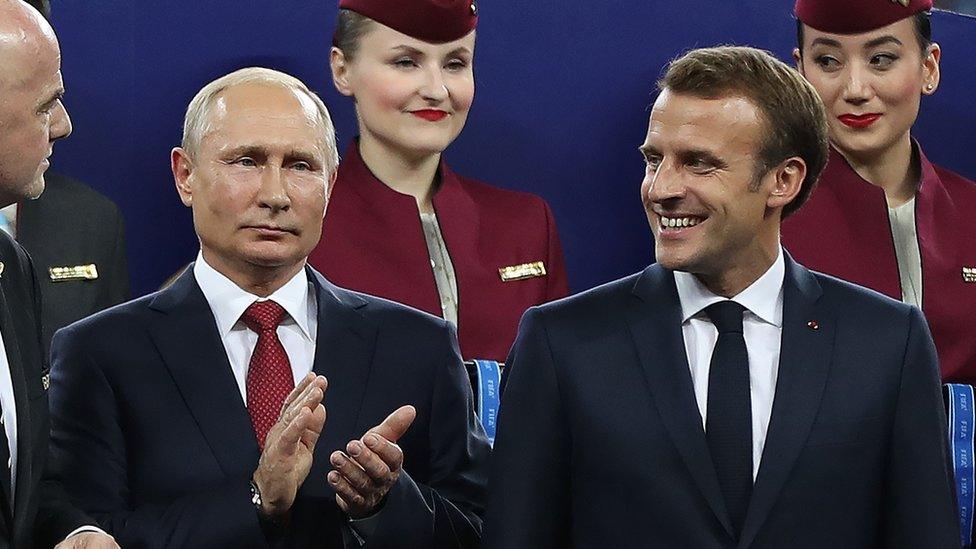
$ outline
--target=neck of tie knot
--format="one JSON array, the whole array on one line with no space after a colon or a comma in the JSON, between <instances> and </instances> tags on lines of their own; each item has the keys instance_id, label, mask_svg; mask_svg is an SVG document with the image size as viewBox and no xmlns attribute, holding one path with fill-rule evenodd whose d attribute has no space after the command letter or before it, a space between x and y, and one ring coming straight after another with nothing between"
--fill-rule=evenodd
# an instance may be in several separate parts
<instances>
[{"instance_id":1,"label":"neck of tie knot","mask_svg":"<svg viewBox=\"0 0 976 549\"><path fill-rule=\"evenodd\" d=\"M274 331L280 323L284 317L285 311L280 305L273 301L269 300L255 302L247 308L241 318L247 327L258 333Z\"/></svg>"},{"instance_id":2,"label":"neck of tie knot","mask_svg":"<svg viewBox=\"0 0 976 549\"><path fill-rule=\"evenodd\" d=\"M745 309L742 305L730 300L726 300L711 305L705 309L705 313L716 327L719 333L743 333L743 313Z\"/></svg>"}]
</instances>

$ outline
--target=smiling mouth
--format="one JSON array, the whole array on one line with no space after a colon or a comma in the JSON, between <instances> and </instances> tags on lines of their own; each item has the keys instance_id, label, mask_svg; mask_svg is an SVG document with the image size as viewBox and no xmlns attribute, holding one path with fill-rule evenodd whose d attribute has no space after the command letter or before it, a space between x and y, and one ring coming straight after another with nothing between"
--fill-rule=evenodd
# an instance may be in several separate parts
<instances>
[{"instance_id":1,"label":"smiling mouth","mask_svg":"<svg viewBox=\"0 0 976 549\"><path fill-rule=\"evenodd\" d=\"M433 122L439 121L447 117L448 113L445 111L433 109L427 109L423 110L413 111L410 113L417 117Z\"/></svg>"},{"instance_id":2,"label":"smiling mouth","mask_svg":"<svg viewBox=\"0 0 976 549\"><path fill-rule=\"evenodd\" d=\"M687 228L696 226L707 218L696 216L670 217L659 215L659 227L664 230L670 230Z\"/></svg>"},{"instance_id":3,"label":"smiling mouth","mask_svg":"<svg viewBox=\"0 0 976 549\"><path fill-rule=\"evenodd\" d=\"M837 117L844 124L849 127L857 129L861 129L869 127L883 115L879 113L869 113L860 115L846 114Z\"/></svg>"}]
</instances>

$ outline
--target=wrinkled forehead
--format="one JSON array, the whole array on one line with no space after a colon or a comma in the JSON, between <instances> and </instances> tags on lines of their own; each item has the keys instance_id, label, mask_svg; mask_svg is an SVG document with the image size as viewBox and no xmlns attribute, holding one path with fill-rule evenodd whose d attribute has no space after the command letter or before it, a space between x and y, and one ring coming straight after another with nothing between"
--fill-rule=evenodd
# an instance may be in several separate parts
<instances>
[{"instance_id":1,"label":"wrinkled forehead","mask_svg":"<svg viewBox=\"0 0 976 549\"><path fill-rule=\"evenodd\" d=\"M8 47L8 45L0 45L0 88L9 91L29 91L44 94L48 88L59 88L62 84L60 70L60 55L58 49L33 42L22 43L23 47Z\"/></svg>"},{"instance_id":2,"label":"wrinkled forehead","mask_svg":"<svg viewBox=\"0 0 976 549\"><path fill-rule=\"evenodd\" d=\"M749 99L740 95L728 95L710 98L674 92L666 88L659 96L652 107L648 128L647 140L683 147L692 145L718 148L732 144L751 145L764 125L758 109Z\"/></svg>"},{"instance_id":3,"label":"wrinkled forehead","mask_svg":"<svg viewBox=\"0 0 976 549\"><path fill-rule=\"evenodd\" d=\"M231 87L218 94L210 108L203 137L205 143L213 138L231 136L240 139L271 144L278 143L292 147L306 143L308 148L321 149L325 130L323 121L313 100L300 91L273 84L256 84L250 83Z\"/></svg>"}]
</instances>

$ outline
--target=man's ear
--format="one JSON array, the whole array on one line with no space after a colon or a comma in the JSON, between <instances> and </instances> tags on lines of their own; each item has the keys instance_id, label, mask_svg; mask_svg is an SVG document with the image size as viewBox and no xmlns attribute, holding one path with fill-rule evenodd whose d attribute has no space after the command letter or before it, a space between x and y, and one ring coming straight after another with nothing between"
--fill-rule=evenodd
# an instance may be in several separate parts
<instances>
[{"instance_id":1,"label":"man's ear","mask_svg":"<svg viewBox=\"0 0 976 549\"><path fill-rule=\"evenodd\" d=\"M777 208L781 209L792 202L799 195L807 173L807 168L804 160L798 157L792 157L785 160L771 172L774 178L772 189L767 199L767 208L772 209Z\"/></svg>"},{"instance_id":2,"label":"man's ear","mask_svg":"<svg viewBox=\"0 0 976 549\"><path fill-rule=\"evenodd\" d=\"M333 190L335 182L337 178L337 171L334 171L328 181L326 185L325 194L325 206L323 212L323 219L327 211L330 202L332 190Z\"/></svg>"},{"instance_id":3,"label":"man's ear","mask_svg":"<svg viewBox=\"0 0 976 549\"><path fill-rule=\"evenodd\" d=\"M192 175L193 167L192 161L188 153L180 147L175 147L171 153L171 167L173 174L176 188L184 205L188 207L192 207L192 186L190 180Z\"/></svg>"},{"instance_id":4,"label":"man's ear","mask_svg":"<svg viewBox=\"0 0 976 549\"><path fill-rule=\"evenodd\" d=\"M342 50L336 47L332 47L330 51L330 67L334 86L339 93L346 96L352 96L353 92L349 82L349 62Z\"/></svg>"}]
</instances>

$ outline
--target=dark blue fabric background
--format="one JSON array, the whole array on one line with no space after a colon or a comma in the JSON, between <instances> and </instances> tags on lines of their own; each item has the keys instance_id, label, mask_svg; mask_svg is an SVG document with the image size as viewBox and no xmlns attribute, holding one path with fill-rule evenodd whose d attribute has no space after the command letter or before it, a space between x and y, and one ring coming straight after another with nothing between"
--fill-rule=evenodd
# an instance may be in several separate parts
<instances>
[{"instance_id":1,"label":"dark blue fabric background","mask_svg":"<svg viewBox=\"0 0 976 549\"><path fill-rule=\"evenodd\" d=\"M476 59L477 97L464 133L445 154L456 171L500 186L536 192L550 201L558 221L574 292L640 269L651 260L653 247L638 195L644 165L636 149L643 139L655 82L666 62L688 48L728 43L760 46L788 60L795 39L791 1L753 0L565 0L481 0ZM323 96L335 118L342 151L356 132L352 104L332 90L327 60L337 1L289 0L52 0L53 22L61 40L67 104L76 132L56 147L53 168L85 181L117 201L125 216L134 296L154 290L171 273L194 258L197 248L189 211L178 201L169 168L169 150L180 141L183 112L194 93L211 79L243 66L263 65L295 74ZM931 160L976 178L976 109L971 101L976 84L976 19L938 12L933 19L935 37L944 49L942 86L934 97L925 98L916 133Z\"/></svg>"}]
</instances>

